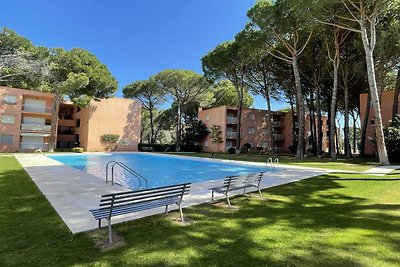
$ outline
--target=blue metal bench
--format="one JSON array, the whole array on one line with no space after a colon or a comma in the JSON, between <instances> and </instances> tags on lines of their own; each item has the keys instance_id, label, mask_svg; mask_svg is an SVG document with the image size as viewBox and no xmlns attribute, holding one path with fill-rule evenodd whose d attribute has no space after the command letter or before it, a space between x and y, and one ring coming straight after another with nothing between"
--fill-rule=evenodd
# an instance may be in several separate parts
<instances>
[{"instance_id":1,"label":"blue metal bench","mask_svg":"<svg viewBox=\"0 0 400 267\"><path fill-rule=\"evenodd\" d=\"M104 219L108 221L108 233L109 243L113 242L112 241L111 218L117 216L141 211L166 206L165 213L168 213L168 206L174 204L178 205L181 221L184 221L181 205L183 196L189 194L189 191L191 183L184 183L186 184L181 184L156 188L137 191L131 191L102 195L101 197L100 204L98 209L91 209L90 211L94 217L99 223L99 229L101 226L101 220Z\"/></svg>"},{"instance_id":2,"label":"blue metal bench","mask_svg":"<svg viewBox=\"0 0 400 267\"><path fill-rule=\"evenodd\" d=\"M262 194L260 190L260 183L263 176L264 172L259 173L240 176L230 176L226 177L222 186L211 188L210 189L212 192L211 201L214 201L214 192L220 193L225 195L228 203L229 207L231 207L231 205L228 193L231 191L239 190L243 189L243 194L247 193L246 192L246 188L251 188L253 187L257 189L261 198L262 198Z\"/></svg>"}]
</instances>

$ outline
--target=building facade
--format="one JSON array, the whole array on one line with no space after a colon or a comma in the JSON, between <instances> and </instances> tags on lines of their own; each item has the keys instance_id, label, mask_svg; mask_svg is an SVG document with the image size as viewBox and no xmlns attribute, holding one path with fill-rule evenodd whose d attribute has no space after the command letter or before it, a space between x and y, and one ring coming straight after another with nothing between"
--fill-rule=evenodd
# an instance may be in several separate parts
<instances>
[{"instance_id":1,"label":"building facade","mask_svg":"<svg viewBox=\"0 0 400 267\"><path fill-rule=\"evenodd\" d=\"M394 98L394 90L390 91L383 91L381 97L381 113L383 126L388 126L389 121L392 119ZM374 129L375 118L373 108L371 107L368 117L368 121L366 130L366 134L365 153L370 155L376 153L376 145L374 144L375 136L375 127ZM366 109L368 98L368 94L360 94L360 119L362 123L365 118Z\"/></svg>"},{"instance_id":2,"label":"building facade","mask_svg":"<svg viewBox=\"0 0 400 267\"><path fill-rule=\"evenodd\" d=\"M198 118L206 124L209 129L214 125L219 125L221 132L222 143L214 144L210 134L203 140L203 151L208 152L221 152L226 151L231 147L236 147L238 140L237 131L238 133L238 110L234 107L224 105L218 107L207 109L199 109ZM241 146L248 142L254 151L258 147L267 148L269 140L267 114L266 110L247 108L243 108L242 112L241 135ZM293 137L298 131L298 126L297 122L293 121L293 117L291 113L277 112L272 112L272 120L273 148L275 152L282 153L290 153L290 148L293 144ZM326 119L327 118L323 117L323 132L325 139L323 139L323 150L325 150L330 146L327 142ZM293 134L293 128L295 132ZM308 123L309 126L309 118Z\"/></svg>"},{"instance_id":3,"label":"building facade","mask_svg":"<svg viewBox=\"0 0 400 267\"><path fill-rule=\"evenodd\" d=\"M92 101L88 107L81 109L71 103L65 102L60 103L58 116L56 146L58 148L70 148L78 146L83 147L85 151L104 151L108 149L107 145L101 142L100 137L105 134L114 134L119 135L120 139L114 150L124 150L135 151L139 142L141 114L141 104L134 100L114 98L98 101ZM52 108L54 100L54 94L13 88L0 87L0 152L32 151L38 149L47 150L50 141Z\"/></svg>"}]
</instances>

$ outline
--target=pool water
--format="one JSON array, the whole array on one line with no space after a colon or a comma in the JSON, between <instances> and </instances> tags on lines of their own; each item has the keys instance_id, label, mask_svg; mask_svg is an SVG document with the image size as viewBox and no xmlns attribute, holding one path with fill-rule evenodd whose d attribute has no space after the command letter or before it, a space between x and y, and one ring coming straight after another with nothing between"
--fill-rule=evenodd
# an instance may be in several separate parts
<instances>
[{"instance_id":1,"label":"pool water","mask_svg":"<svg viewBox=\"0 0 400 267\"><path fill-rule=\"evenodd\" d=\"M132 153L87 154L71 155L51 155L49 157L62 163L99 177L105 179L106 173L106 166L109 161L119 161L125 164L148 180L148 188L153 188L163 186L190 182L194 183L199 182L216 179L222 179L227 176L236 175L241 175L260 172L274 172L274 168L229 162L225 162L217 160L186 157L170 155L165 155L146 153ZM114 181L126 187L133 189L140 189L139 183L137 178L115 165L114 172Z\"/></svg>"}]
</instances>

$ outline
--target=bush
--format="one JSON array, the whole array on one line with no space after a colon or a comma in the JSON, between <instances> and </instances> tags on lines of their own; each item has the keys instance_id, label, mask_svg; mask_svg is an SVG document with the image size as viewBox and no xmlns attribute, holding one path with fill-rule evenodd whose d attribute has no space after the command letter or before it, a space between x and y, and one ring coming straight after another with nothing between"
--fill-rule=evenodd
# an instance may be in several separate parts
<instances>
[{"instance_id":1,"label":"bush","mask_svg":"<svg viewBox=\"0 0 400 267\"><path fill-rule=\"evenodd\" d=\"M236 149L234 147L230 147L228 150L228 153L231 154L235 154L236 153Z\"/></svg>"},{"instance_id":2,"label":"bush","mask_svg":"<svg viewBox=\"0 0 400 267\"><path fill-rule=\"evenodd\" d=\"M390 121L388 126L384 128L384 133L387 150L389 159L389 161L394 162L400 162L400 117L398 114L394 119Z\"/></svg>"},{"instance_id":3,"label":"bush","mask_svg":"<svg viewBox=\"0 0 400 267\"><path fill-rule=\"evenodd\" d=\"M75 147L71 149L71 152L79 153L83 153L84 151L85 150L81 147Z\"/></svg>"},{"instance_id":4,"label":"bush","mask_svg":"<svg viewBox=\"0 0 400 267\"><path fill-rule=\"evenodd\" d=\"M259 146L255 149L259 152L261 152L263 149L263 147Z\"/></svg>"},{"instance_id":5,"label":"bush","mask_svg":"<svg viewBox=\"0 0 400 267\"><path fill-rule=\"evenodd\" d=\"M119 135L113 134L105 134L100 137L101 142L106 143L114 143L118 142L119 138Z\"/></svg>"}]
</instances>

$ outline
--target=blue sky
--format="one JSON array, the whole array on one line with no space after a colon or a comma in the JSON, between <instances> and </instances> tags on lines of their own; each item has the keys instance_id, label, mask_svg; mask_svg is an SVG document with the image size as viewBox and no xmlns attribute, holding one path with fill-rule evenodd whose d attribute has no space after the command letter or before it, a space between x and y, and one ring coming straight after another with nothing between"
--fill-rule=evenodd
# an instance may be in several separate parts
<instances>
[{"instance_id":1,"label":"blue sky","mask_svg":"<svg viewBox=\"0 0 400 267\"><path fill-rule=\"evenodd\" d=\"M247 20L246 14L248 9L254 4L255 0L151 0L97 1L91 0L81 1L71 0L67 1L31 0L15 0L2 2L2 14L0 18L0 27L8 27L31 40L34 44L49 47L61 47L65 49L80 47L88 50L97 56L109 69L114 76L118 80L120 89L116 96L121 96L121 88L130 83L137 80L146 79L156 73L165 69L188 69L202 73L200 58L221 42L233 39L235 35L243 28ZM254 108L265 108L265 101L260 97L255 97ZM278 109L288 105L284 103L274 103L273 108Z\"/></svg>"}]
</instances>

